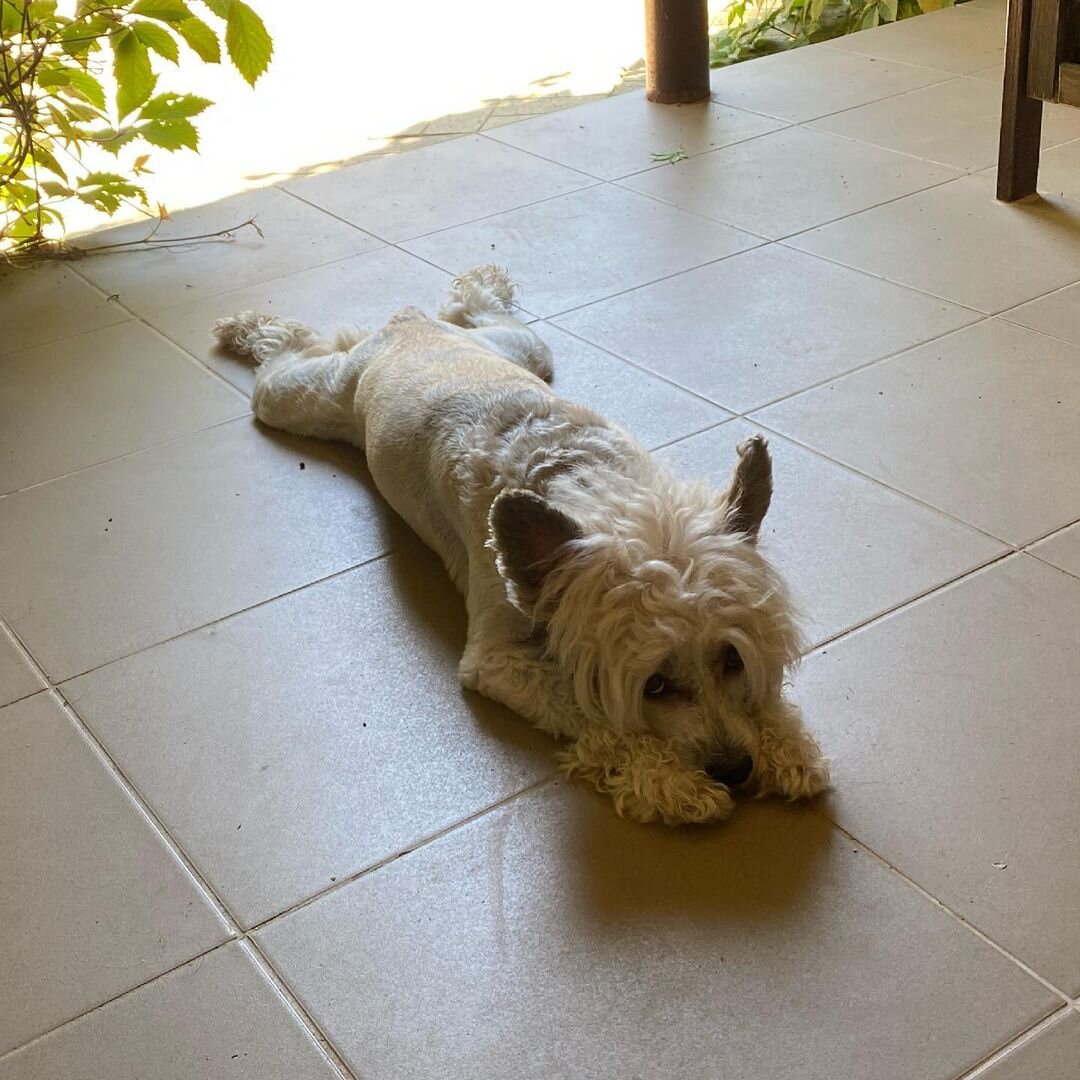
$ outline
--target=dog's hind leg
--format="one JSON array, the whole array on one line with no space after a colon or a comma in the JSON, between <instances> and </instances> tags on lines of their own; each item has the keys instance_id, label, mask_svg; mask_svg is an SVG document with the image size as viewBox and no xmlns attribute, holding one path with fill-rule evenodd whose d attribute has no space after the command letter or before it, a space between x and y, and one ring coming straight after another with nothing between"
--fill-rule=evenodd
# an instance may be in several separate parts
<instances>
[{"instance_id":1,"label":"dog's hind leg","mask_svg":"<svg viewBox=\"0 0 1080 1080\"><path fill-rule=\"evenodd\" d=\"M332 344L318 336L314 331L294 321L248 312L219 320L213 331L222 345L259 363L252 399L255 415L267 425L301 435L350 442L363 447L364 434L354 406L358 381L369 358L363 344L370 336L361 331L343 331Z\"/></svg>"},{"instance_id":2,"label":"dog's hind leg","mask_svg":"<svg viewBox=\"0 0 1080 1080\"><path fill-rule=\"evenodd\" d=\"M485 265L474 269L454 279L449 297L438 315L441 320L471 331L495 352L548 382L553 378L551 350L536 334L513 315L513 298L516 287L503 267Z\"/></svg>"}]
</instances>

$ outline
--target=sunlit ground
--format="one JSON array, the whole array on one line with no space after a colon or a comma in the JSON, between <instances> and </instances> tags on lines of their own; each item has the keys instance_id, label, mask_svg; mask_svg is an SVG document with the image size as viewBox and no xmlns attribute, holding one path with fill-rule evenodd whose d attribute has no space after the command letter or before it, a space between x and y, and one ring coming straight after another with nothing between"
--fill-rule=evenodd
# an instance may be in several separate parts
<instances>
[{"instance_id":1,"label":"sunlit ground","mask_svg":"<svg viewBox=\"0 0 1080 1080\"><path fill-rule=\"evenodd\" d=\"M395 3L353 0L250 0L274 36L275 54L270 68L252 91L232 68L207 66L188 53L178 69L165 63L158 89L190 90L215 100L216 106L198 118L201 153L152 151L147 192L171 210L210 201L240 190L273 182L296 172L328 168L365 154L387 152L476 126L493 108L499 118L549 107L553 98L578 100L612 91L628 69L641 68L643 48L643 4L638 0L544 0L540 2L493 0L411 0ZM102 224L101 217L77 205L68 214L68 231ZM123 165L147 149L128 147L120 156ZM135 216L122 210L117 221Z\"/></svg>"}]
</instances>

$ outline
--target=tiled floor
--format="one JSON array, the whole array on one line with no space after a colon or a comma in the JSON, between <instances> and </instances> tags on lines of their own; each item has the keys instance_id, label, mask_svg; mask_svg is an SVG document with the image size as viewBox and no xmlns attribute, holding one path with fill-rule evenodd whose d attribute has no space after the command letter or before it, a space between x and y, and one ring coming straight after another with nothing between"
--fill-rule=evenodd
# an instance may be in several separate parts
<instances>
[{"instance_id":1,"label":"tiled floor","mask_svg":"<svg viewBox=\"0 0 1080 1080\"><path fill-rule=\"evenodd\" d=\"M264 235L6 272L0 291L0 1080L120 1080L743 1077L753 1080L1075 1080L1080 1042L1080 115L1052 109L1046 123L1045 201L1007 207L992 200L1003 5L977 0L967 7L714 73L715 102L681 109L647 106L636 93L522 121L175 215L173 236L206 231L255 213ZM722 482L747 432L771 432L778 488L763 539L801 597L812 647L793 688L835 762L835 791L812 807L749 803L724 828L672 831L620 822L599 797L552 779L552 744L514 717L456 687L462 608L436 561L385 508L351 449L284 438L251 422L248 368L211 350L207 329L218 315L255 306L331 327L378 323L402 303L436 304L454 271L492 259L510 264L556 358L558 390L601 409L681 470ZM680 147L689 160L657 166L651 154Z\"/></svg>"}]
</instances>

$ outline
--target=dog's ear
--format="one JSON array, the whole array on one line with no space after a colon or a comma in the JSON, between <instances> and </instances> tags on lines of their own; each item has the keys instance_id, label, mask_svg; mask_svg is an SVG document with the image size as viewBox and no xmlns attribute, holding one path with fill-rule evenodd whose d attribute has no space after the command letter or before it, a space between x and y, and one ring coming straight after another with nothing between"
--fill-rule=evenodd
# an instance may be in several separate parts
<instances>
[{"instance_id":1,"label":"dog's ear","mask_svg":"<svg viewBox=\"0 0 1080 1080\"><path fill-rule=\"evenodd\" d=\"M530 614L546 577L566 552L565 545L582 537L581 529L573 520L534 493L522 490L505 490L497 497L492 506L489 519L490 545L495 554L497 567L507 586L508 596L512 603L526 614Z\"/></svg>"},{"instance_id":2,"label":"dog's ear","mask_svg":"<svg viewBox=\"0 0 1080 1080\"><path fill-rule=\"evenodd\" d=\"M725 498L725 529L730 532L744 534L750 542L756 542L761 524L769 508L772 494L772 467L766 439L759 433L741 443L737 448L739 459L729 488Z\"/></svg>"}]
</instances>

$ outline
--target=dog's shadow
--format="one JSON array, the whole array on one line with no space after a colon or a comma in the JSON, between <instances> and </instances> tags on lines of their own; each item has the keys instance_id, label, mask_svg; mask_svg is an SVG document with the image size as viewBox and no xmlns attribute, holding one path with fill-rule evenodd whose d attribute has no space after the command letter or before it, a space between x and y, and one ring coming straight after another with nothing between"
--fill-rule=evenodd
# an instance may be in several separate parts
<instances>
[{"instance_id":1,"label":"dog's shadow","mask_svg":"<svg viewBox=\"0 0 1080 1080\"><path fill-rule=\"evenodd\" d=\"M662 924L688 919L716 933L784 917L785 912L799 905L837 855L843 837L812 809L776 801L740 799L732 820L719 824L671 828L619 820L610 801L578 783L559 780L513 803L514 833L534 853L578 916L601 927L655 920ZM338 470L358 486L358 514L377 515L390 585L399 603L423 630L424 652L415 662L444 669L446 692L459 696L477 729L519 766L523 778L552 774L558 744L500 705L458 688L455 666L465 644L466 622L464 603L438 559L394 513L379 495L359 449L293 436L256 424L265 437L315 463ZM524 853L507 847L505 829L495 821L488 855L493 875L501 878Z\"/></svg>"},{"instance_id":2,"label":"dog's shadow","mask_svg":"<svg viewBox=\"0 0 1080 1080\"><path fill-rule=\"evenodd\" d=\"M605 798L566 791L572 817L565 823L564 859L576 882L581 914L600 924L620 923L628 919L689 919L702 927L745 927L781 919L821 890L822 881L835 870L835 860L852 847L815 808L773 800L739 799L732 819L722 823L676 827L646 826L619 820Z\"/></svg>"}]
</instances>

